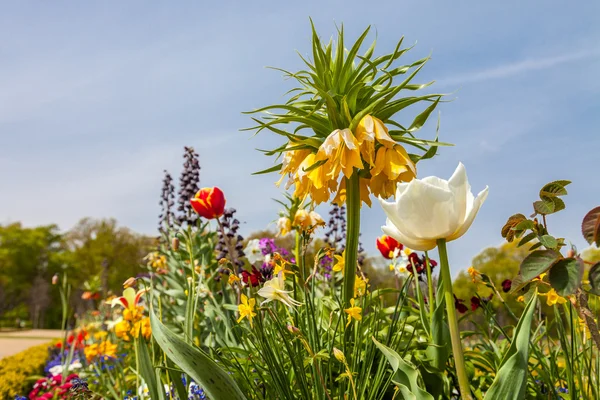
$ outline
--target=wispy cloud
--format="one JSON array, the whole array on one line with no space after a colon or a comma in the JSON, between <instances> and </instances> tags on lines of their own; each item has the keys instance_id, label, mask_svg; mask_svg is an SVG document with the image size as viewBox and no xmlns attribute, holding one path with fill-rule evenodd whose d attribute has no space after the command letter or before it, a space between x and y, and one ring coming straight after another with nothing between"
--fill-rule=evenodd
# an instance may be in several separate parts
<instances>
[{"instance_id":1,"label":"wispy cloud","mask_svg":"<svg viewBox=\"0 0 600 400\"><path fill-rule=\"evenodd\" d=\"M580 51L556 56L537 58L530 58L515 62L505 64L495 67L448 77L438 80L439 84L443 86L470 83L504 78L529 72L547 69L563 64L586 59L593 58L600 56L600 50L596 49L585 49Z\"/></svg>"}]
</instances>

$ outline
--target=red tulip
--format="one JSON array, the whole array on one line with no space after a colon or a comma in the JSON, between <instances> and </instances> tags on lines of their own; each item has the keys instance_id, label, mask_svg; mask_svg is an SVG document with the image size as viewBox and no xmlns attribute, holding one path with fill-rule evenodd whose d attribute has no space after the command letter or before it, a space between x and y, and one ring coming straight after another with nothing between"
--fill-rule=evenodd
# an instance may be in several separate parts
<instances>
[{"instance_id":1,"label":"red tulip","mask_svg":"<svg viewBox=\"0 0 600 400\"><path fill-rule=\"evenodd\" d=\"M377 238L376 244L383 257L387 259L392 259L397 249L399 251L403 249L403 245L393 238L387 235L383 235Z\"/></svg>"},{"instance_id":2,"label":"red tulip","mask_svg":"<svg viewBox=\"0 0 600 400\"><path fill-rule=\"evenodd\" d=\"M219 218L223 214L226 201L223 193L218 187L211 188L201 188L190 201L193 208L200 216L209 219Z\"/></svg>"}]
</instances>

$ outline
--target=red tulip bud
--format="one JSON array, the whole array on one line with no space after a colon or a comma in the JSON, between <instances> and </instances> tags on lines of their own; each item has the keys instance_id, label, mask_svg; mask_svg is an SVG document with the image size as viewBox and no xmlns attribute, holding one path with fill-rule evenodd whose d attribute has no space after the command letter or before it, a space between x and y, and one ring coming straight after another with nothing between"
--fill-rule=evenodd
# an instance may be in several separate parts
<instances>
[{"instance_id":1,"label":"red tulip bud","mask_svg":"<svg viewBox=\"0 0 600 400\"><path fill-rule=\"evenodd\" d=\"M193 208L200 216L209 219L219 218L223 214L226 201L223 193L218 187L211 188L201 188L190 201Z\"/></svg>"}]
</instances>

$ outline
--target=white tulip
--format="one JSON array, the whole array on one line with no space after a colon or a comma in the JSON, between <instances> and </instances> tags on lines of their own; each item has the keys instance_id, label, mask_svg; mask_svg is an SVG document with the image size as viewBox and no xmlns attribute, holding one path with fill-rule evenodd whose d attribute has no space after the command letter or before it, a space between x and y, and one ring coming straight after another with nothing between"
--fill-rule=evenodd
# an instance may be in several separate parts
<instances>
[{"instance_id":1,"label":"white tulip","mask_svg":"<svg viewBox=\"0 0 600 400\"><path fill-rule=\"evenodd\" d=\"M397 240L401 243L415 250L426 251L435 248L437 239L454 240L462 236L469 228L488 194L488 186L475 197L473 196L464 165L460 163L451 178L447 181L434 176L413 180L407 183L401 183L397 184L396 200L392 202L387 202L380 198L380 203L387 216L386 225L382 227L383 232Z\"/></svg>"}]
</instances>

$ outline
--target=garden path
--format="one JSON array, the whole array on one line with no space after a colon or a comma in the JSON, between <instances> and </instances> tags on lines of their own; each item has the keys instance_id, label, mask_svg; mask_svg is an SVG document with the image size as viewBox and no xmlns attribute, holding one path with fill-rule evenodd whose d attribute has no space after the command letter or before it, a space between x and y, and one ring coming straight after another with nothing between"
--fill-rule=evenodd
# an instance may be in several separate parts
<instances>
[{"instance_id":1,"label":"garden path","mask_svg":"<svg viewBox=\"0 0 600 400\"><path fill-rule=\"evenodd\" d=\"M19 331L0 331L0 359L20 352L30 347L48 342L54 339L61 337L61 330L21 330Z\"/></svg>"}]
</instances>

